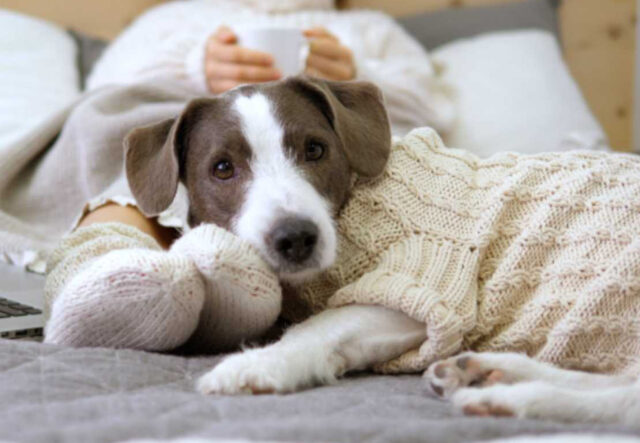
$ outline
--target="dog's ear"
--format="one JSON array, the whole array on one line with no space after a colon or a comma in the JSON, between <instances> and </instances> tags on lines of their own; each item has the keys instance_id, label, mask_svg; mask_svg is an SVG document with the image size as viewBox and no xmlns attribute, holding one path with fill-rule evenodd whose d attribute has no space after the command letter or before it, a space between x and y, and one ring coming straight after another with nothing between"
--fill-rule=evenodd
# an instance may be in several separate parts
<instances>
[{"instance_id":1,"label":"dog's ear","mask_svg":"<svg viewBox=\"0 0 640 443\"><path fill-rule=\"evenodd\" d=\"M142 212L147 216L156 216L168 207L172 202L175 196L181 172L180 167L181 160L184 156L187 121L201 105L204 100L194 100L187 105L181 114L177 118L165 120L152 125L134 129L128 133L124 140L126 176L131 190Z\"/></svg>"},{"instance_id":2,"label":"dog's ear","mask_svg":"<svg viewBox=\"0 0 640 443\"><path fill-rule=\"evenodd\" d=\"M356 81L342 82L326 81L304 76L290 78L290 82L298 89L304 91L319 107L326 115L341 140L344 147L346 156L352 169L361 176L368 177L374 177L380 174L383 170L389 157L391 145L391 134L389 121L380 89L372 83Z\"/></svg>"}]
</instances>

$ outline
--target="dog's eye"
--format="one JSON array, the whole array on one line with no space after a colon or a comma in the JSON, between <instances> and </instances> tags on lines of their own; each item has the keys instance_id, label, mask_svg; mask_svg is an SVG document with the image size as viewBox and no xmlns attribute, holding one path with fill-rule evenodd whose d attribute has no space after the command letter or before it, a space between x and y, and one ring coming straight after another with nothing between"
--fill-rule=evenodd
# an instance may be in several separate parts
<instances>
[{"instance_id":1,"label":"dog's eye","mask_svg":"<svg viewBox=\"0 0 640 443\"><path fill-rule=\"evenodd\" d=\"M234 168L231 162L227 160L223 160L216 163L213 168L213 175L217 178L221 180L227 180L233 177L234 173Z\"/></svg>"},{"instance_id":2,"label":"dog's eye","mask_svg":"<svg viewBox=\"0 0 640 443\"><path fill-rule=\"evenodd\" d=\"M310 161L316 161L323 157L325 151L325 147L322 143L315 141L311 140L306 143L305 148L305 160Z\"/></svg>"}]
</instances>

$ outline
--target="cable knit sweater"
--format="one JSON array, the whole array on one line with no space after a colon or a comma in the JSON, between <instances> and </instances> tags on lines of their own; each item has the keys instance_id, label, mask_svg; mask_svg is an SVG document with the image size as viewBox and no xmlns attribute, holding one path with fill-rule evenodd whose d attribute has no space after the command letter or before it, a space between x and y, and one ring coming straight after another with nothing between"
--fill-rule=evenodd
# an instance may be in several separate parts
<instances>
[{"instance_id":1,"label":"cable knit sweater","mask_svg":"<svg viewBox=\"0 0 640 443\"><path fill-rule=\"evenodd\" d=\"M640 159L632 155L586 152L550 153L527 157L509 153L482 160L467 152L445 148L434 130L420 128L394 144L387 169L379 179L358 183L337 224L340 238L338 259L334 267L287 296L285 310L291 316L300 315L305 306L309 312L352 303L376 304L399 310L426 324L428 338L421 347L377 368L385 372L423 371L432 361L466 348L483 351L519 351L562 366L610 372L640 373Z\"/></svg>"},{"instance_id":2,"label":"cable knit sweater","mask_svg":"<svg viewBox=\"0 0 640 443\"><path fill-rule=\"evenodd\" d=\"M139 82L163 80L182 85L200 95L208 93L204 73L205 40L222 24L232 27L289 27L304 29L323 25L353 51L358 79L372 81L380 87L384 94L394 134L404 134L412 128L429 125L442 132L450 129L454 119L454 108L448 90L436 76L430 58L423 48L386 14L372 11L333 11L331 0L191 0L170 2L151 9L140 17L115 40L97 63L87 82L88 90L111 84L130 84Z\"/></svg>"}]
</instances>

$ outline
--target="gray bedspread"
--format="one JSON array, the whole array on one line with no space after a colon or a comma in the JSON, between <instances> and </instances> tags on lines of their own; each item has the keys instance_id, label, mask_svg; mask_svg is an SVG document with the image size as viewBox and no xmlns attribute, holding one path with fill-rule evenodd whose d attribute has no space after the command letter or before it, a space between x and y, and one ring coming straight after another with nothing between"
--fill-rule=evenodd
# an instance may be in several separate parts
<instances>
[{"instance_id":1,"label":"gray bedspread","mask_svg":"<svg viewBox=\"0 0 640 443\"><path fill-rule=\"evenodd\" d=\"M552 433L568 431L626 432L623 428L584 426L507 419L465 418L452 413L446 403L434 399L423 393L419 376L381 376L363 375L350 377L335 385L283 396L273 395L232 397L202 396L193 391L194 379L220 361L219 357L189 358L125 350L99 349L72 349L30 342L0 340L0 440L23 442L112 442L138 438L166 439L189 436L280 441L299 441L452 442L487 439L526 433Z\"/></svg>"}]
</instances>

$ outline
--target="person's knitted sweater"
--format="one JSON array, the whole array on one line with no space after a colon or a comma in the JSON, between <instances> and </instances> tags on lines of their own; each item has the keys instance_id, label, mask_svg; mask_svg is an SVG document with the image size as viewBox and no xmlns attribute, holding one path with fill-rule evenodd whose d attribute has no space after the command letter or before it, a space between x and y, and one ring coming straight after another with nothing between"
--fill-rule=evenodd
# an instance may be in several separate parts
<instances>
[{"instance_id":1,"label":"person's knitted sweater","mask_svg":"<svg viewBox=\"0 0 640 443\"><path fill-rule=\"evenodd\" d=\"M484 160L463 151L445 148L434 130L420 128L394 144L388 166L381 178L357 184L338 221L339 250L337 263L310 283L305 284L285 298L285 312L294 317L304 308L311 312L352 303L376 304L399 310L426 324L428 338L420 348L376 368L385 372L407 372L424 370L430 362L466 348L482 351L520 351L557 365L608 372L638 373L640 369L640 159L631 155L584 152L554 153L526 156L507 153Z\"/></svg>"},{"instance_id":2,"label":"person's knitted sweater","mask_svg":"<svg viewBox=\"0 0 640 443\"><path fill-rule=\"evenodd\" d=\"M425 49L389 16L381 12L362 10L334 10L333 0L192 0L162 2L137 18L108 48L96 63L87 81L87 90L95 90L106 85L164 81L181 86L197 95L209 95L205 73L205 48L209 37L223 24L233 29L252 28L286 28L307 29L320 26L325 27L352 51L356 68L356 79L373 82L383 91L393 133L404 136L411 128L428 125L442 131L450 130L455 120L455 109L449 86L442 81Z\"/></svg>"}]
</instances>

